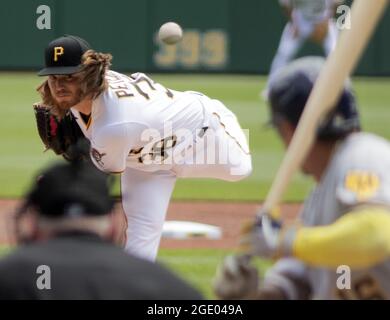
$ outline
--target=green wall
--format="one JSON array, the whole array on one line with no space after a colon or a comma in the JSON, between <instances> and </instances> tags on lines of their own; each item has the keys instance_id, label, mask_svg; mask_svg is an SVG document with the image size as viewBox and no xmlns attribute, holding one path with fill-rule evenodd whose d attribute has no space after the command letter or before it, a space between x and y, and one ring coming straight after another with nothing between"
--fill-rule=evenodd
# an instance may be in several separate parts
<instances>
[{"instance_id":1,"label":"green wall","mask_svg":"<svg viewBox=\"0 0 390 320\"><path fill-rule=\"evenodd\" d=\"M113 0L109 1L97 0L5 0L0 9L0 70L22 70L29 69L38 70L43 64L43 49L49 41L64 34L75 34L87 39L96 50L113 53L114 58L113 62L115 70L158 72L170 71L181 72L226 72L267 73L274 53L277 47L285 19L276 0L199 0L195 1L183 0ZM390 26L390 15L388 10L360 63L357 73L368 75L390 75L390 44L388 37ZM161 46L154 38L160 25L167 21L176 21L184 27L185 35L182 42L175 46ZM38 5L47 4L51 10L51 30L39 30L36 26L36 21L39 16L36 12ZM299 54L321 54L322 49L308 43Z\"/></svg>"}]
</instances>

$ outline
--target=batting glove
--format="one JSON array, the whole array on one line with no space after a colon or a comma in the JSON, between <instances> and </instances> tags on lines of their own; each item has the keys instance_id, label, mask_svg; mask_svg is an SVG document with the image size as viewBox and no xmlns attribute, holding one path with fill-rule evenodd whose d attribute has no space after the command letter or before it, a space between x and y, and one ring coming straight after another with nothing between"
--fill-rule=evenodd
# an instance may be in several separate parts
<instances>
[{"instance_id":1,"label":"batting glove","mask_svg":"<svg viewBox=\"0 0 390 320\"><path fill-rule=\"evenodd\" d=\"M257 290L259 286L259 278L257 269L250 264L252 258L248 255L235 256L231 255L226 257L220 265L218 266L216 276L213 285L214 291L217 297L224 300L237 299L246 299L255 298Z\"/></svg>"},{"instance_id":2,"label":"batting glove","mask_svg":"<svg viewBox=\"0 0 390 320\"><path fill-rule=\"evenodd\" d=\"M288 226L282 228L281 224L266 215L262 215L261 218L257 218L254 223L251 224L244 227L240 241L240 247L242 250L251 254L267 258L278 258L282 256L288 256L292 255L293 242L296 234L297 226Z\"/></svg>"}]
</instances>

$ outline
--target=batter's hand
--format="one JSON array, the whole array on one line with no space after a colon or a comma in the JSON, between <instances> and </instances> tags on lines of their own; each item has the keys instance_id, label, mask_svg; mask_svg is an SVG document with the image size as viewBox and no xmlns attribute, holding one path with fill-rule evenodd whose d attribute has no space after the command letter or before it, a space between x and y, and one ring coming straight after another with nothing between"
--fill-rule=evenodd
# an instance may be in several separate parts
<instances>
[{"instance_id":1,"label":"batter's hand","mask_svg":"<svg viewBox=\"0 0 390 320\"><path fill-rule=\"evenodd\" d=\"M244 227L241 233L240 243L240 249L245 252L254 255L267 258L278 258L282 256L288 256L292 255L292 245L296 232L296 226L292 226L282 227L281 225L264 215L254 221L256 222L248 224ZM265 223L267 223L268 231L272 237L266 237L265 232Z\"/></svg>"},{"instance_id":2,"label":"batter's hand","mask_svg":"<svg viewBox=\"0 0 390 320\"><path fill-rule=\"evenodd\" d=\"M248 299L255 298L259 284L258 270L250 264L252 258L248 255L235 256L231 255L226 257L220 265L218 266L216 275L213 286L215 294L218 298L226 300L235 299Z\"/></svg>"},{"instance_id":3,"label":"batter's hand","mask_svg":"<svg viewBox=\"0 0 390 320\"><path fill-rule=\"evenodd\" d=\"M250 254L259 256L267 258L272 258L275 254L277 250L277 243L268 243L265 237L261 221L261 219L256 219L255 223L248 223L242 228L241 235L239 242L239 247L241 251L250 253ZM279 229L275 231L279 234Z\"/></svg>"}]
</instances>

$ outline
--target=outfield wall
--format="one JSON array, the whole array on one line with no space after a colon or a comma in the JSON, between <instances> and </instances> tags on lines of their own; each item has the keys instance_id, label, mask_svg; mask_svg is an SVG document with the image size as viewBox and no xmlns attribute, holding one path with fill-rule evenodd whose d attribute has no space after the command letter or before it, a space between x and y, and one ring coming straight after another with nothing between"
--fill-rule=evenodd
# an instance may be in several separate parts
<instances>
[{"instance_id":1,"label":"outfield wall","mask_svg":"<svg viewBox=\"0 0 390 320\"><path fill-rule=\"evenodd\" d=\"M64 34L74 34L86 38L96 50L113 53L113 69L125 71L170 72L190 72L267 73L283 27L286 20L276 0L121 0L3 0L0 10L0 70L39 69L43 62L43 49L50 40ZM388 10L360 64L357 73L363 75L390 75L390 44L388 37L390 26L390 14ZM182 25L185 31L183 41L177 46L160 46L155 40L155 34L161 24L171 20L176 21ZM51 29L37 29L37 20L41 14L37 13L37 8L41 5L47 5L51 11ZM307 45L299 54L320 54L322 50L313 45Z\"/></svg>"}]
</instances>

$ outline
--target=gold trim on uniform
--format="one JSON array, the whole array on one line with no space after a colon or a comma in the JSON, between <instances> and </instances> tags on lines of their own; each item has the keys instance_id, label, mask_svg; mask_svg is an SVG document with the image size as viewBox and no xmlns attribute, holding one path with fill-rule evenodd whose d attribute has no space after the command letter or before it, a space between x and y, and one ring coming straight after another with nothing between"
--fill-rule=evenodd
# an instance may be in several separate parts
<instances>
[{"instance_id":1,"label":"gold trim on uniform","mask_svg":"<svg viewBox=\"0 0 390 320\"><path fill-rule=\"evenodd\" d=\"M86 125L86 129L88 130L92 122L92 116L91 114Z\"/></svg>"},{"instance_id":2,"label":"gold trim on uniform","mask_svg":"<svg viewBox=\"0 0 390 320\"><path fill-rule=\"evenodd\" d=\"M224 123L222 122L221 117L220 115L215 112L212 113L212 114L217 116L218 119L221 125L224 129L225 133L233 139L246 155L250 155L251 153L245 150L237 139L238 138L233 137L226 129L226 127Z\"/></svg>"}]
</instances>

